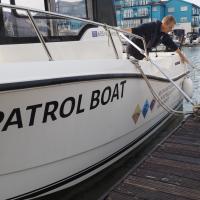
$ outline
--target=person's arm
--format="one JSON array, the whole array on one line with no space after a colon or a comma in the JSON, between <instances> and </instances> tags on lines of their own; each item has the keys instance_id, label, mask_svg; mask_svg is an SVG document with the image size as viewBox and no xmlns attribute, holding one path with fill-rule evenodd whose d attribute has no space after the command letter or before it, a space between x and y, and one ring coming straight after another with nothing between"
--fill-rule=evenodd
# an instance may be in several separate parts
<instances>
[{"instance_id":1,"label":"person's arm","mask_svg":"<svg viewBox=\"0 0 200 200\"><path fill-rule=\"evenodd\" d=\"M178 54L182 63L188 63L189 65L189 62L187 58L185 56L181 51L179 48L175 51L177 54Z\"/></svg>"},{"instance_id":2,"label":"person's arm","mask_svg":"<svg viewBox=\"0 0 200 200\"><path fill-rule=\"evenodd\" d=\"M132 28L126 28L122 30L126 31L130 33L134 33L133 32Z\"/></svg>"},{"instance_id":3,"label":"person's arm","mask_svg":"<svg viewBox=\"0 0 200 200\"><path fill-rule=\"evenodd\" d=\"M148 23L142 24L136 27L132 28L126 28L122 30L124 30L131 33L141 36L145 36L144 35L149 33L150 31L151 33L153 29L154 30L156 25L155 22L150 22L152 23Z\"/></svg>"},{"instance_id":4,"label":"person's arm","mask_svg":"<svg viewBox=\"0 0 200 200\"><path fill-rule=\"evenodd\" d=\"M189 63L189 62L188 60L178 47L171 38L168 34L164 34L164 35L161 41L164 45L168 47L172 50L176 52L179 56L182 63Z\"/></svg>"}]
</instances>

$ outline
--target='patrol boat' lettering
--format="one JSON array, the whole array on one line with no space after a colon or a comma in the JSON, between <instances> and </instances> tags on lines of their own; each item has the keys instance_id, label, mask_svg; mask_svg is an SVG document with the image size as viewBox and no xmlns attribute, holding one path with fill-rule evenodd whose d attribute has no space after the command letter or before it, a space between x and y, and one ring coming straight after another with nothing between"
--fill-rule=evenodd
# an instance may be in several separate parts
<instances>
[{"instance_id":1,"label":"'patrol boat' lettering","mask_svg":"<svg viewBox=\"0 0 200 200\"><path fill-rule=\"evenodd\" d=\"M34 126L39 121L35 119L40 116L40 123L45 123L55 121L61 118L67 118L74 114L79 114L84 113L86 109L90 111L95 109L100 106L104 106L115 101L121 100L124 96L124 92L125 88L126 80L119 82L112 86L107 86L102 90L95 90L91 92L90 102L86 105L82 105L84 96L80 94L76 97L71 97L73 96L68 97L61 102L57 101L49 101L49 102L32 105L28 105L25 109L19 108L13 108L10 112L0 111L0 121L1 131L4 132L8 130L11 126L19 129L29 126ZM28 115L28 121L23 119L27 118Z\"/></svg>"}]
</instances>

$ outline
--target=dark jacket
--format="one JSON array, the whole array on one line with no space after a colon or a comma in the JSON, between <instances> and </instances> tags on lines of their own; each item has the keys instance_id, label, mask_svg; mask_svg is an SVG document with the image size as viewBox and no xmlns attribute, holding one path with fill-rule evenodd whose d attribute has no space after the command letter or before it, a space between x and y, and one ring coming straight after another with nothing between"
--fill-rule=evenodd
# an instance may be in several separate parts
<instances>
[{"instance_id":1,"label":"dark jacket","mask_svg":"<svg viewBox=\"0 0 200 200\"><path fill-rule=\"evenodd\" d=\"M141 36L145 39L147 46L147 51L149 52L152 48L157 46L160 43L162 43L170 49L174 51L175 51L179 48L177 46L170 37L167 33L161 32L161 26L162 22L160 21L155 21L157 22L152 22L144 24L141 25L132 29L132 32L137 35ZM140 60L144 58L144 56L136 49L130 44L128 44L127 47L127 53L135 58ZM135 38L130 39L141 48L144 49L143 44L144 43L140 40Z\"/></svg>"}]
</instances>

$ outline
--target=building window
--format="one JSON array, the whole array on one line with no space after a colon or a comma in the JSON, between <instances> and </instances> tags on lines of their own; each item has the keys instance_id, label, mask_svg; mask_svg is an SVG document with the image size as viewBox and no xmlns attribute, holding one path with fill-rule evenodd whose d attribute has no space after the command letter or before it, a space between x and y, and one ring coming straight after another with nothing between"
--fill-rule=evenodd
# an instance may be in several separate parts
<instances>
[{"instance_id":1,"label":"building window","mask_svg":"<svg viewBox=\"0 0 200 200\"><path fill-rule=\"evenodd\" d=\"M180 22L184 23L182 22L188 22L188 21L187 17L182 17L180 18Z\"/></svg>"},{"instance_id":2,"label":"building window","mask_svg":"<svg viewBox=\"0 0 200 200\"><path fill-rule=\"evenodd\" d=\"M128 10L124 10L124 12L123 17L126 18L128 17Z\"/></svg>"},{"instance_id":3,"label":"building window","mask_svg":"<svg viewBox=\"0 0 200 200\"><path fill-rule=\"evenodd\" d=\"M175 12L175 8L174 7L170 7L169 9L168 7L168 13L170 13Z\"/></svg>"},{"instance_id":4,"label":"building window","mask_svg":"<svg viewBox=\"0 0 200 200\"><path fill-rule=\"evenodd\" d=\"M192 10L192 14L194 15L198 15L199 13L199 9L195 7L193 7Z\"/></svg>"},{"instance_id":5,"label":"building window","mask_svg":"<svg viewBox=\"0 0 200 200\"><path fill-rule=\"evenodd\" d=\"M152 7L152 11L154 12L158 11L158 8L156 7Z\"/></svg>"},{"instance_id":6,"label":"building window","mask_svg":"<svg viewBox=\"0 0 200 200\"><path fill-rule=\"evenodd\" d=\"M142 17L143 16L148 16L149 14L148 8L139 8L138 11L138 16Z\"/></svg>"},{"instance_id":7,"label":"building window","mask_svg":"<svg viewBox=\"0 0 200 200\"><path fill-rule=\"evenodd\" d=\"M117 16L120 16L121 12L120 10L117 10L116 13Z\"/></svg>"},{"instance_id":8,"label":"building window","mask_svg":"<svg viewBox=\"0 0 200 200\"><path fill-rule=\"evenodd\" d=\"M186 6L181 6L180 9L180 11L188 11L188 7Z\"/></svg>"},{"instance_id":9,"label":"building window","mask_svg":"<svg viewBox=\"0 0 200 200\"><path fill-rule=\"evenodd\" d=\"M67 15L69 15L77 17L85 18L87 17L86 10L86 4L85 0L79 0L81 1L73 0L65 0L59 1L61 0L55 0L56 7L56 11L59 13Z\"/></svg>"}]
</instances>

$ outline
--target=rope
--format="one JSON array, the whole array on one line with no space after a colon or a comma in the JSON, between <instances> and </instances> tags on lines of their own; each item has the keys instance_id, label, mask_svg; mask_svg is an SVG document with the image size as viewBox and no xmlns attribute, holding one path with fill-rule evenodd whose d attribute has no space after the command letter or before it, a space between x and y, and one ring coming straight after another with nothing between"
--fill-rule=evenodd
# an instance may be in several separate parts
<instances>
[{"instance_id":1,"label":"rope","mask_svg":"<svg viewBox=\"0 0 200 200\"><path fill-rule=\"evenodd\" d=\"M120 32L120 36L121 36L129 43L134 47L140 51L140 53L144 55L149 62L153 65L171 82L176 88L186 99L186 100L190 102L193 107L193 111L189 112L178 111L174 110L167 105L162 100L153 89L147 77L144 73L141 67L138 62L138 60L131 60L132 63L137 67L144 79L151 92L154 97L158 102L167 112L172 113L176 115L181 115L194 114L195 116L200 118L200 103L199 105L195 105L192 100L177 84L168 76L161 70L159 66L152 61L145 53L142 49L121 33ZM194 70L194 66L190 64L193 68Z\"/></svg>"}]
</instances>

